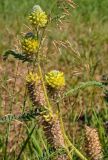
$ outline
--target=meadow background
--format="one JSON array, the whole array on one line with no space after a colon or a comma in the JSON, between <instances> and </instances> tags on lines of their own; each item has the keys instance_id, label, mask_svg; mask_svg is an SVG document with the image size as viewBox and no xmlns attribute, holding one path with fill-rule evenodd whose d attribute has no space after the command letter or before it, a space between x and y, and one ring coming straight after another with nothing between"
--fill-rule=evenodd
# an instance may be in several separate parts
<instances>
[{"instance_id":1,"label":"meadow background","mask_svg":"<svg viewBox=\"0 0 108 160\"><path fill-rule=\"evenodd\" d=\"M68 18L64 20L61 24L57 25L58 22L52 23L49 27L46 34L47 39L46 43L47 47L44 47L43 53L44 51L48 57L45 63L46 66L45 71L56 68L64 71L67 85L66 86L67 90L83 82L92 81L90 80L100 81L103 74L107 75L108 65L108 0L73 0L76 4L76 9L70 8L70 12ZM2 55L8 49L16 47L20 34L28 30L27 23L27 16L30 10L35 4L39 4L46 12L54 17L60 14L61 10L57 5L57 0L0 0L0 73L0 115L2 116L11 112L16 114L20 113L24 110L28 109L28 105L24 109L22 103L22 97L24 93L23 78L23 74L25 75L27 71L25 64L21 64L12 58L4 62ZM85 123L98 128L104 154L104 160L108 160L108 134L105 129L105 123L108 119L108 105L104 98L102 89L95 87L90 87L74 94L65 99L62 108L63 119L67 133L71 140L80 151L84 154L84 131L82 125ZM11 127L7 127L8 124L0 125L0 155L1 159L17 159L23 143L30 131L35 121L23 124L17 121L12 123ZM33 134L29 142L21 154L21 158L25 160L43 159L44 160L41 145L46 146L46 142L43 137L41 130L37 128ZM79 159L73 152L73 159ZM14 93L13 99L8 96ZM58 4L62 6L62 2ZM14 82L14 81L16 81L16 86ZM12 101L12 107L10 103Z\"/></svg>"}]
</instances>

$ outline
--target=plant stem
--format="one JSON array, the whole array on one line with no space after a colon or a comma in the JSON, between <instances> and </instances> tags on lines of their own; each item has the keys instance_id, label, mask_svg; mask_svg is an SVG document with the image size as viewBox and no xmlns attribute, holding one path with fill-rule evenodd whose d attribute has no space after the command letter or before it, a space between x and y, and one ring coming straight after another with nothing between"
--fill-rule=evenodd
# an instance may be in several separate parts
<instances>
[{"instance_id":1,"label":"plant stem","mask_svg":"<svg viewBox=\"0 0 108 160\"><path fill-rule=\"evenodd\" d=\"M73 149L78 156L79 157L83 160L87 160L87 158L83 156L79 150L74 146L67 136L65 132L64 126L63 123L62 116L60 110L59 103L57 103L58 109L58 111L60 122L61 127L63 135L67 145L66 146L68 145L68 147L67 146L66 149L67 151L69 156L71 156L71 152L69 152L68 148L69 147L72 147L72 151ZM70 159L71 159L71 158L70 157Z\"/></svg>"},{"instance_id":2,"label":"plant stem","mask_svg":"<svg viewBox=\"0 0 108 160\"><path fill-rule=\"evenodd\" d=\"M79 91L80 89L84 89L91 86L95 86L100 88L104 88L105 87L101 82L95 81L87 81L89 82L84 82L76 87L71 89L68 91L64 93L63 97L60 98L56 101L59 102L65 98L65 97L70 96L70 95L75 93Z\"/></svg>"},{"instance_id":3,"label":"plant stem","mask_svg":"<svg viewBox=\"0 0 108 160\"><path fill-rule=\"evenodd\" d=\"M72 147L72 148L79 157L83 160L87 160L87 158L83 156L81 152L74 146L67 136L65 132L63 123L62 118L60 115L60 121L62 132L68 146L71 147Z\"/></svg>"},{"instance_id":4,"label":"plant stem","mask_svg":"<svg viewBox=\"0 0 108 160\"><path fill-rule=\"evenodd\" d=\"M44 82L42 71L40 64L38 63L39 74L40 74L41 79L43 87L43 89L45 97L48 107L48 108L52 114L52 108L51 108L49 100L47 94L46 88ZM67 153L70 159L71 160L71 156L69 151L67 147L65 147Z\"/></svg>"},{"instance_id":5,"label":"plant stem","mask_svg":"<svg viewBox=\"0 0 108 160\"><path fill-rule=\"evenodd\" d=\"M4 160L8 159L7 158L7 148L9 136L10 128L10 124L9 122L6 130L6 138L5 145L4 156Z\"/></svg>"},{"instance_id":6,"label":"plant stem","mask_svg":"<svg viewBox=\"0 0 108 160\"><path fill-rule=\"evenodd\" d=\"M39 63L38 64L38 68L40 76L42 83L44 94L47 104L48 107L51 112L52 112L51 106L49 100L46 89L44 81L41 67Z\"/></svg>"}]
</instances>

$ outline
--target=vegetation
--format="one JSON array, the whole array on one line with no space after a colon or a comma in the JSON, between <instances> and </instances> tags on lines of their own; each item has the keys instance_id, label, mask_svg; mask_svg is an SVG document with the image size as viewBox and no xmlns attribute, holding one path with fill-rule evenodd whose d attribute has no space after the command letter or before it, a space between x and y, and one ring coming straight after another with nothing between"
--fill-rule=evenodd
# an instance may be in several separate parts
<instances>
[{"instance_id":1,"label":"vegetation","mask_svg":"<svg viewBox=\"0 0 108 160\"><path fill-rule=\"evenodd\" d=\"M0 66L0 124L0 158L4 160L66 160L71 159L75 160L79 159L86 160L108 160L108 155L108 78L107 72L108 64L107 62L108 58L108 28L108 0L74 0L74 3L70 0L33 0L29 1L25 0L3 0L5 1L0 0L0 37L1 41L0 46L0 57L1 61Z\"/></svg>"}]
</instances>

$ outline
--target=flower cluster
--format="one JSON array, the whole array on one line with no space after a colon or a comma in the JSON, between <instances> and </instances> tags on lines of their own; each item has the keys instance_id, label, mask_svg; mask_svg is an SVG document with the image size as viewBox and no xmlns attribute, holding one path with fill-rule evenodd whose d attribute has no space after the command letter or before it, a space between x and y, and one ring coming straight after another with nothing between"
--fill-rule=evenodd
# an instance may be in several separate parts
<instances>
[{"instance_id":1,"label":"flower cluster","mask_svg":"<svg viewBox=\"0 0 108 160\"><path fill-rule=\"evenodd\" d=\"M32 12L30 13L29 18L30 21L33 26L45 27L48 21L48 18L46 14L40 7L41 6L35 5L33 8Z\"/></svg>"},{"instance_id":2,"label":"flower cluster","mask_svg":"<svg viewBox=\"0 0 108 160\"><path fill-rule=\"evenodd\" d=\"M32 102L32 103L35 107L38 106L39 107L45 105L46 102L45 101L44 93L42 87L41 81L39 76L37 74L30 72L26 77L26 84L28 92L28 94Z\"/></svg>"},{"instance_id":3,"label":"flower cluster","mask_svg":"<svg viewBox=\"0 0 108 160\"><path fill-rule=\"evenodd\" d=\"M33 54L37 52L35 51L37 51L39 47L39 43L37 39L36 40L36 36L35 38L31 36L32 37L24 37L21 43L23 52L27 54Z\"/></svg>"},{"instance_id":4,"label":"flower cluster","mask_svg":"<svg viewBox=\"0 0 108 160\"><path fill-rule=\"evenodd\" d=\"M31 71L26 77L26 82L30 82L28 83L33 82L38 83L40 79L40 78L37 74L33 74Z\"/></svg>"},{"instance_id":5,"label":"flower cluster","mask_svg":"<svg viewBox=\"0 0 108 160\"><path fill-rule=\"evenodd\" d=\"M40 121L43 127L44 132L48 142L51 147L56 150L57 149L63 148L65 147L65 143L63 135L60 124L58 117L46 108L46 105L44 95L42 88L42 83L41 85L40 77L38 75L31 72L27 75L26 80L28 92L28 94L31 100L33 105L37 108L41 108L40 114L41 118L41 121ZM63 159L67 160L68 158L66 154L65 153L61 155L57 155L56 159L59 160L59 159ZM66 158L61 158L61 157L65 157Z\"/></svg>"},{"instance_id":6,"label":"flower cluster","mask_svg":"<svg viewBox=\"0 0 108 160\"><path fill-rule=\"evenodd\" d=\"M56 70L53 70L51 71L47 74L45 75L45 79L47 83L47 85L55 89L59 89L65 86L65 82L64 73Z\"/></svg>"}]
</instances>

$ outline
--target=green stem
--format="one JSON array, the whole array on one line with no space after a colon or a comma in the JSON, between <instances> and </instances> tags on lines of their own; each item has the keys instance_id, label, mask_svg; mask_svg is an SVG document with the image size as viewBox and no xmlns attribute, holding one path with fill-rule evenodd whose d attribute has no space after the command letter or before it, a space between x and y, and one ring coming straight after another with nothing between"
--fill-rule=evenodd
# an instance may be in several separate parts
<instances>
[{"instance_id":1,"label":"green stem","mask_svg":"<svg viewBox=\"0 0 108 160\"><path fill-rule=\"evenodd\" d=\"M58 100L57 103L59 102L66 97L80 90L81 89L85 89L87 87L92 86L96 86L102 88L104 88L104 85L102 83L95 81L90 81L86 82L72 89L65 93L63 97ZM72 148L79 157L83 160L87 160L87 158L83 156L81 152L74 146L67 136L65 132L63 123L62 118L60 111L59 109L60 119L60 120L62 132L68 146L71 147L72 147Z\"/></svg>"},{"instance_id":2,"label":"green stem","mask_svg":"<svg viewBox=\"0 0 108 160\"><path fill-rule=\"evenodd\" d=\"M83 160L87 160L87 158L83 156L81 152L74 146L67 136L65 132L63 123L62 118L60 115L60 120L62 132L68 146L71 147L72 147L72 148L78 156L79 157Z\"/></svg>"},{"instance_id":3,"label":"green stem","mask_svg":"<svg viewBox=\"0 0 108 160\"><path fill-rule=\"evenodd\" d=\"M49 97L48 99L46 88L44 82L42 71L40 64L38 62L38 68L40 76L42 83L44 94L47 104L48 107L51 112L52 112L51 106L49 101Z\"/></svg>"},{"instance_id":4,"label":"green stem","mask_svg":"<svg viewBox=\"0 0 108 160\"><path fill-rule=\"evenodd\" d=\"M43 77L41 67L39 63L38 65L39 73L40 75L43 87L43 89L46 101L49 109L52 114L52 108L51 108L49 100L47 94L46 87L45 86ZM71 156L68 149L69 148L65 148L68 155L71 160Z\"/></svg>"},{"instance_id":5,"label":"green stem","mask_svg":"<svg viewBox=\"0 0 108 160\"><path fill-rule=\"evenodd\" d=\"M69 147L72 147L72 151L73 149L78 156L79 157L83 160L87 160L86 157L84 157L81 153L71 142L67 136L65 132L65 131L64 127L61 113L59 103L57 103L58 108L58 112L59 116L58 114L59 117L61 128L64 138L66 142L66 150L69 156L70 157L71 156L71 152L69 152L68 148ZM72 158L70 158L70 159L71 159ZM67 146L68 146L68 147L67 147Z\"/></svg>"},{"instance_id":6,"label":"green stem","mask_svg":"<svg viewBox=\"0 0 108 160\"><path fill-rule=\"evenodd\" d=\"M9 121L6 131L6 139L5 143L4 156L4 160L8 159L7 158L7 152L8 142L10 129L10 123Z\"/></svg>"}]
</instances>

